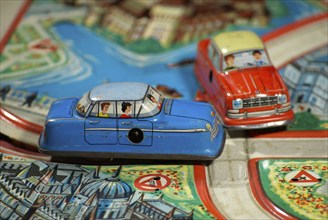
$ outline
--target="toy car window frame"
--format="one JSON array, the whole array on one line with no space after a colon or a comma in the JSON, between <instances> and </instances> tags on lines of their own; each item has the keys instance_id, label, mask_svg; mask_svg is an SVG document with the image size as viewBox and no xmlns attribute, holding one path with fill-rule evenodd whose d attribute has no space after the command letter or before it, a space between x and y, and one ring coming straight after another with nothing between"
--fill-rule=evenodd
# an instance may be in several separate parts
<instances>
[{"instance_id":1,"label":"toy car window frame","mask_svg":"<svg viewBox=\"0 0 328 220\"><path fill-rule=\"evenodd\" d=\"M161 110L162 108L162 104L164 100L164 99L158 91L150 86L149 86L146 93L145 94L144 98L141 100L140 99L141 104L139 110L138 108L137 118L142 118L151 117L158 114ZM153 102L147 97L149 93L151 95L156 99L156 103L157 102L161 104L161 108L159 109L157 104L152 104ZM145 113L140 112L147 107L148 110L148 107L144 104L148 102L149 102L152 107L152 110L149 110ZM154 95L155 92L158 96L157 100L156 98Z\"/></svg>"},{"instance_id":2,"label":"toy car window frame","mask_svg":"<svg viewBox=\"0 0 328 220\"><path fill-rule=\"evenodd\" d=\"M89 117L91 116L92 117L97 117L99 112L99 102L96 102L92 107L90 112Z\"/></svg>"},{"instance_id":3,"label":"toy car window frame","mask_svg":"<svg viewBox=\"0 0 328 220\"><path fill-rule=\"evenodd\" d=\"M221 63L221 56L220 58L221 53L219 51L213 44L213 43L212 41L209 45L209 50L208 52L209 58L211 61L216 70L220 71Z\"/></svg>"},{"instance_id":4,"label":"toy car window frame","mask_svg":"<svg viewBox=\"0 0 328 220\"><path fill-rule=\"evenodd\" d=\"M147 102L151 103L151 101L150 101L145 97L144 99L139 101L141 103L140 106L139 110L138 111L137 118L142 118L151 117L157 114L158 114L159 110L158 110L157 106L153 106L155 107L151 110L149 110L149 109L145 104L145 102ZM144 109L147 109L145 113L142 113L143 108ZM156 113L153 113L154 112Z\"/></svg>"},{"instance_id":5,"label":"toy car window frame","mask_svg":"<svg viewBox=\"0 0 328 220\"><path fill-rule=\"evenodd\" d=\"M79 115L83 116L84 117L88 116L89 114L90 105L92 104L92 103L89 97L90 93L91 92L84 94L78 101L76 105L76 108L75 108ZM84 106L83 104L84 110L84 112L81 112L78 106L80 103L81 105L81 101L85 102Z\"/></svg>"},{"instance_id":6,"label":"toy car window frame","mask_svg":"<svg viewBox=\"0 0 328 220\"><path fill-rule=\"evenodd\" d=\"M213 64L216 69L216 70L220 71L220 53L219 55L218 51L214 51L213 58L212 57Z\"/></svg>"},{"instance_id":7,"label":"toy car window frame","mask_svg":"<svg viewBox=\"0 0 328 220\"><path fill-rule=\"evenodd\" d=\"M111 106L109 108L109 118L116 118L117 116L117 102L113 101L107 101L109 102ZM113 111L111 114L111 107L112 106Z\"/></svg>"},{"instance_id":8,"label":"toy car window frame","mask_svg":"<svg viewBox=\"0 0 328 220\"><path fill-rule=\"evenodd\" d=\"M208 56L210 59L214 56L213 55L215 48L214 48L212 43L210 43L208 47Z\"/></svg>"},{"instance_id":9,"label":"toy car window frame","mask_svg":"<svg viewBox=\"0 0 328 220\"><path fill-rule=\"evenodd\" d=\"M149 112L147 109L145 113L142 113L142 110L146 109L145 108L143 104L144 104L145 98L144 99L136 101L136 109L138 109L137 117L138 118L143 118L153 116L150 114L150 110ZM138 104L138 108L137 107Z\"/></svg>"}]
</instances>

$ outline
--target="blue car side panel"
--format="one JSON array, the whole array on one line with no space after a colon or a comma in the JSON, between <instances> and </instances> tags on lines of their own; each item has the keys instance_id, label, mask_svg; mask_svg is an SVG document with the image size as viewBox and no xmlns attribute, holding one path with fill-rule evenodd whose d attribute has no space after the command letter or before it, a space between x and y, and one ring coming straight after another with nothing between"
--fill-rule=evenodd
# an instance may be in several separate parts
<instances>
[{"instance_id":1,"label":"blue car side panel","mask_svg":"<svg viewBox=\"0 0 328 220\"><path fill-rule=\"evenodd\" d=\"M118 138L117 123L116 119L110 118L89 117L85 119L85 131L84 133L86 142L91 145L97 144L104 145L109 144L114 145L118 143Z\"/></svg>"},{"instance_id":2,"label":"blue car side panel","mask_svg":"<svg viewBox=\"0 0 328 220\"><path fill-rule=\"evenodd\" d=\"M52 148L52 150L59 150L60 148L67 149L71 147L81 146L85 146L84 135L84 120L82 119L56 119L58 120L48 122L45 127L46 133L45 144Z\"/></svg>"},{"instance_id":3,"label":"blue car side panel","mask_svg":"<svg viewBox=\"0 0 328 220\"><path fill-rule=\"evenodd\" d=\"M153 125L152 121L148 120L140 120L133 118L128 118L120 119L119 117L118 122L119 143L119 144L124 145L134 145L147 146L151 146L153 142ZM129 138L129 132L133 129L140 129L142 133L143 137L142 141L139 143L132 143L132 142Z\"/></svg>"}]
</instances>

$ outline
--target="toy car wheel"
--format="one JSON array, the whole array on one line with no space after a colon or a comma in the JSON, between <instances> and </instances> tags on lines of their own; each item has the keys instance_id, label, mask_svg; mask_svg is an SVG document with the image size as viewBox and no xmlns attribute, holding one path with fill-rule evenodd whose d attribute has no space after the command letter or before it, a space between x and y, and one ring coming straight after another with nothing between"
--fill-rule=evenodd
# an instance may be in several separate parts
<instances>
[{"instance_id":1,"label":"toy car wheel","mask_svg":"<svg viewBox=\"0 0 328 220\"><path fill-rule=\"evenodd\" d=\"M143 132L139 129L138 128L134 128L130 130L128 134L128 138L132 143L136 143L136 144L141 142L143 140L144 136Z\"/></svg>"}]
</instances>

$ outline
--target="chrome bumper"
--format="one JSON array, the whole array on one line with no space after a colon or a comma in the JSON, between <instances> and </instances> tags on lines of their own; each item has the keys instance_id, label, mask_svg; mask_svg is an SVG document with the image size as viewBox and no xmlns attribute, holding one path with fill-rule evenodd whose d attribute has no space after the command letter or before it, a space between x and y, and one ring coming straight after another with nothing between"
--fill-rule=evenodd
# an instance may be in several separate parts
<instances>
[{"instance_id":1,"label":"chrome bumper","mask_svg":"<svg viewBox=\"0 0 328 220\"><path fill-rule=\"evenodd\" d=\"M240 119L251 118L255 117L266 116L283 113L288 111L291 109L291 105L289 104L290 105L281 108L277 108L273 110L265 111L252 112L236 113L229 113L229 109L228 112L227 117L229 118L236 119Z\"/></svg>"}]
</instances>

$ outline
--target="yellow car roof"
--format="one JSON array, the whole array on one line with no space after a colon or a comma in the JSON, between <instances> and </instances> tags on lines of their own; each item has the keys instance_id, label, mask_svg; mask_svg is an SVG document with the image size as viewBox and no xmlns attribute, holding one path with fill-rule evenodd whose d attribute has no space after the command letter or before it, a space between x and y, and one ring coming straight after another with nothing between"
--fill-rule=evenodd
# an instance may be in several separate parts
<instances>
[{"instance_id":1,"label":"yellow car roof","mask_svg":"<svg viewBox=\"0 0 328 220\"><path fill-rule=\"evenodd\" d=\"M212 41L221 52L223 55L238 51L250 50L255 49L264 49L264 46L261 39L254 33L249 31L234 31L232 32L227 32L219 34L214 37Z\"/></svg>"}]
</instances>

